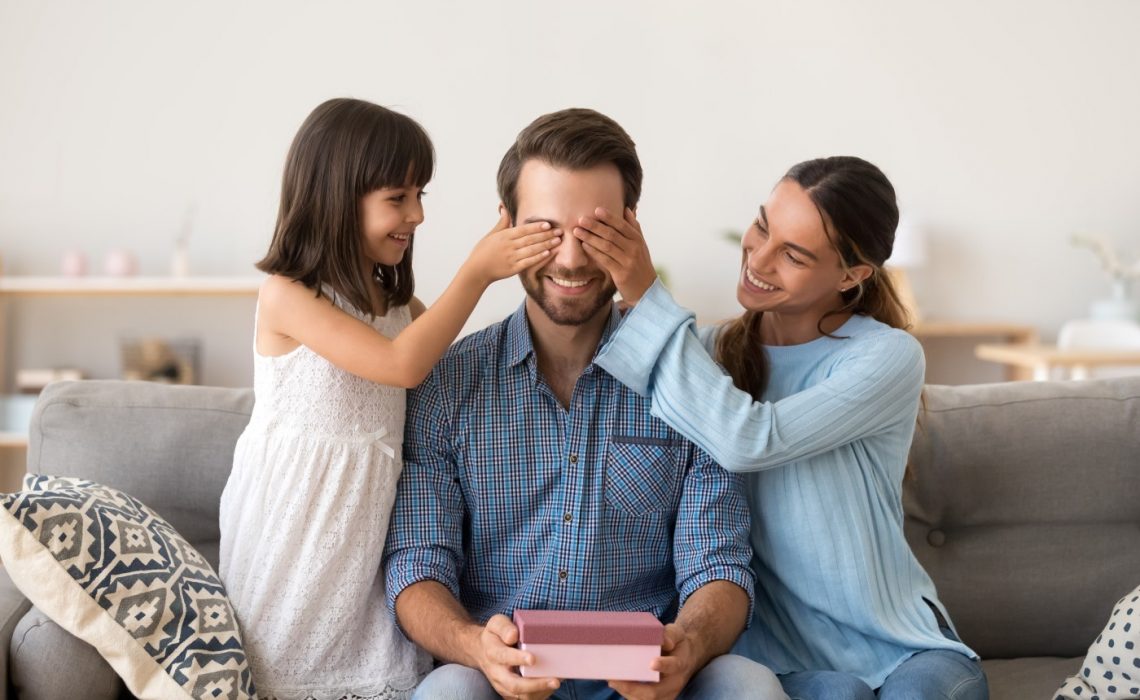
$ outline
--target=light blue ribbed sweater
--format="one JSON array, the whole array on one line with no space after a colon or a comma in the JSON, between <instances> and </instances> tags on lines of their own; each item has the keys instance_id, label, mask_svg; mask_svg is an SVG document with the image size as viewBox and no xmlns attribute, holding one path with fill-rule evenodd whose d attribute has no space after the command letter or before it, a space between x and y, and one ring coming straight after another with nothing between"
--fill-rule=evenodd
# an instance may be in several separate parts
<instances>
[{"instance_id":1,"label":"light blue ribbed sweater","mask_svg":"<svg viewBox=\"0 0 1140 700\"><path fill-rule=\"evenodd\" d=\"M946 616L931 580L914 557L904 537L901 486L924 381L924 359L920 344L909 334L856 314L832 335L796 346L766 346L772 375L762 403L737 388L712 357L716 328L695 330L692 313L678 306L659 282L646 293L594 361L633 390L652 398L652 413L697 444L730 471L745 473L752 519L753 567L757 576L755 613L734 651L766 665L778 674L808 670L835 670L854 674L876 689L905 658L925 649L949 649L977 658L969 648L942 635L928 600Z\"/></svg>"}]
</instances>

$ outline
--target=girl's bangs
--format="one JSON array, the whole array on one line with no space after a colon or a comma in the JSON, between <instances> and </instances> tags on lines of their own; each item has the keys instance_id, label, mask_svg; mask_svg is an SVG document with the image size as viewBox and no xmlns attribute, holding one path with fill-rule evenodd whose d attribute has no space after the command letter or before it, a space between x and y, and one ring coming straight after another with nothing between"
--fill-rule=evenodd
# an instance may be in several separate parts
<instances>
[{"instance_id":1,"label":"girl's bangs","mask_svg":"<svg viewBox=\"0 0 1140 700\"><path fill-rule=\"evenodd\" d=\"M409 184L421 188L430 181L434 173L434 149L429 137L420 125L413 120L402 115L394 115L395 123L386 125L387 138L370 138L368 146L368 162L371 167L365 178L366 191L373 191L377 189L402 187Z\"/></svg>"}]
</instances>

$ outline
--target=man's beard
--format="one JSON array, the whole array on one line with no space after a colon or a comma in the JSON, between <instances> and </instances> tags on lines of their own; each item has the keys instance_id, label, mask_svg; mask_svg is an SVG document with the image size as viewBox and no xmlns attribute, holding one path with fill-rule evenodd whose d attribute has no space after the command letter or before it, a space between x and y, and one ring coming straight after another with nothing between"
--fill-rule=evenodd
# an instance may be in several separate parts
<instances>
[{"instance_id":1,"label":"man's beard","mask_svg":"<svg viewBox=\"0 0 1140 700\"><path fill-rule=\"evenodd\" d=\"M616 285L610 279L593 297L563 297L560 301L553 298L547 292L543 280L543 276L531 277L523 273L519 277L526 293L556 325L575 326L581 325L592 319L603 308L610 304L617 291ZM566 278L573 279L569 274Z\"/></svg>"}]
</instances>

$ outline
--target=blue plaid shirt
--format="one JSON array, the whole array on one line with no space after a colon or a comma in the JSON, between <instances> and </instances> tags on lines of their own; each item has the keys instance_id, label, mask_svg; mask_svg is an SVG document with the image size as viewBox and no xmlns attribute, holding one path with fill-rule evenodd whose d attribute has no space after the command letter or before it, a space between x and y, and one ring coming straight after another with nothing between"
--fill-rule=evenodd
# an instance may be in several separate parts
<instances>
[{"instance_id":1,"label":"blue plaid shirt","mask_svg":"<svg viewBox=\"0 0 1140 700\"><path fill-rule=\"evenodd\" d=\"M508 319L457 342L418 389L409 394L404 450L405 466L399 485L385 555L389 609L406 586L429 579L443 583L480 624L498 612L510 616L515 609L646 611L669 623L690 594L713 580L728 580L753 595L754 576L750 568L749 517L740 481L650 413L650 403L592 363L578 379L569 409L564 409L538 371L524 305ZM599 348L622 320L615 306Z\"/></svg>"}]
</instances>

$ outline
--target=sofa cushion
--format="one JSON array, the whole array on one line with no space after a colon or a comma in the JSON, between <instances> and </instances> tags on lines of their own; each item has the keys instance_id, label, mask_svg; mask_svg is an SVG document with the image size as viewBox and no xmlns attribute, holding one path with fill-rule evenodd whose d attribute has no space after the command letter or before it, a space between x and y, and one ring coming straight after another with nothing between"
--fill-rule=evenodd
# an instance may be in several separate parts
<instances>
[{"instance_id":1,"label":"sofa cushion","mask_svg":"<svg viewBox=\"0 0 1140 700\"><path fill-rule=\"evenodd\" d=\"M1028 657L1023 659L995 660L985 660L982 665L988 681L991 700L1050 700L1068 676L1076 672L1081 662L1081 658Z\"/></svg>"},{"instance_id":2,"label":"sofa cushion","mask_svg":"<svg viewBox=\"0 0 1140 700\"><path fill-rule=\"evenodd\" d=\"M10 677L10 645L15 630L31 606L27 600L0 566L0 681ZM0 700L7 700L4 694L0 692ZM0 691L4 686L0 685Z\"/></svg>"},{"instance_id":3,"label":"sofa cushion","mask_svg":"<svg viewBox=\"0 0 1140 700\"><path fill-rule=\"evenodd\" d=\"M27 475L23 491L0 498L0 556L11 579L30 600L64 629L94 646L122 678L128 688L139 698L252 698L253 692L249 668L242 646L236 619L221 582L207 562L165 521L139 501L120 491L80 479Z\"/></svg>"},{"instance_id":4,"label":"sofa cushion","mask_svg":"<svg viewBox=\"0 0 1140 700\"><path fill-rule=\"evenodd\" d=\"M1082 657L1103 623L1104 611L1136 584L1140 565L1140 401L1140 378L1080 382L1035 382L957 387L928 386L911 453L912 478L903 483L907 538L914 552L931 575L963 640L987 659L1032 656Z\"/></svg>"},{"instance_id":5,"label":"sofa cushion","mask_svg":"<svg viewBox=\"0 0 1140 700\"><path fill-rule=\"evenodd\" d=\"M121 680L95 648L66 631L36 608L32 608L19 622L13 635L10 650L11 683L19 700L55 700L59 698L84 698L88 700L116 700L124 688Z\"/></svg>"},{"instance_id":6,"label":"sofa cushion","mask_svg":"<svg viewBox=\"0 0 1140 700\"><path fill-rule=\"evenodd\" d=\"M236 440L248 422L253 403L253 390L171 385L107 380L56 383L48 386L38 399L31 423L28 453L28 471L83 478L121 490L141 500L164 517L195 547L219 540L218 522L219 498L230 473Z\"/></svg>"}]
</instances>

